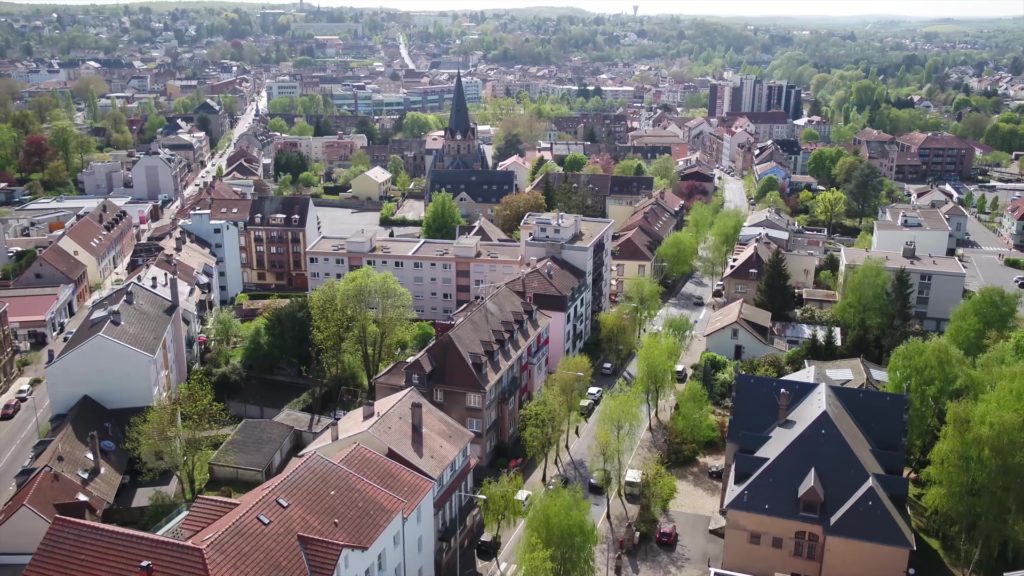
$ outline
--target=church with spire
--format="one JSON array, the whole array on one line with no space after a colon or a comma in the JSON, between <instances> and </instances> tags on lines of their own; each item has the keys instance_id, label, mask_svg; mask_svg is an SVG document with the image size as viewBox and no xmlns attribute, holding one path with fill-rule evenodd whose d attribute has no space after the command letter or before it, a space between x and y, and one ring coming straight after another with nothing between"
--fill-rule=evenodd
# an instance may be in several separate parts
<instances>
[{"instance_id":1,"label":"church with spire","mask_svg":"<svg viewBox=\"0 0 1024 576\"><path fill-rule=\"evenodd\" d=\"M428 161L426 199L428 205L433 194L443 191L451 193L460 207L463 216L471 224L482 216L493 218L493 211L503 197L515 191L515 172L491 169L488 147L481 144L478 138L478 127L471 121L460 70L456 75L453 99L448 124L444 131L443 142Z\"/></svg>"}]
</instances>

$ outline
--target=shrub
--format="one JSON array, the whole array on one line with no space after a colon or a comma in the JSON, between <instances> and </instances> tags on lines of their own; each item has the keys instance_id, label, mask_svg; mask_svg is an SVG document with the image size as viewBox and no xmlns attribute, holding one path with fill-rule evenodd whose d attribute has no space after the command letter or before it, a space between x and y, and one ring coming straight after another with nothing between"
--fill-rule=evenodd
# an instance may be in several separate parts
<instances>
[{"instance_id":1,"label":"shrub","mask_svg":"<svg viewBox=\"0 0 1024 576\"><path fill-rule=\"evenodd\" d=\"M1019 270L1024 270L1024 259L1020 258L1006 257L1002 262L1007 266Z\"/></svg>"}]
</instances>

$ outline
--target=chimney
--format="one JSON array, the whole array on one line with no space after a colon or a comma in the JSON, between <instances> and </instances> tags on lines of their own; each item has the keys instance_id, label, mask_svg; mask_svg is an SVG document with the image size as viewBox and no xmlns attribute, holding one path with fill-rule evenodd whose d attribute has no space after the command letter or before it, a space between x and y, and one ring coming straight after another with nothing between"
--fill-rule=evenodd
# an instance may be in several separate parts
<instances>
[{"instance_id":1,"label":"chimney","mask_svg":"<svg viewBox=\"0 0 1024 576\"><path fill-rule=\"evenodd\" d=\"M155 570L152 562L147 560L139 563L138 572L138 576L155 576Z\"/></svg>"},{"instance_id":2,"label":"chimney","mask_svg":"<svg viewBox=\"0 0 1024 576\"><path fill-rule=\"evenodd\" d=\"M180 237L175 237L175 251L177 252L181 252L183 248L183 241L181 237L179 236Z\"/></svg>"},{"instance_id":3,"label":"chimney","mask_svg":"<svg viewBox=\"0 0 1024 576\"><path fill-rule=\"evenodd\" d=\"M170 281L170 292L172 305L176 307L180 305L179 295L179 291L177 275L177 267L176 262L172 264L174 274L173 281ZM166 272L165 275L166 278Z\"/></svg>"},{"instance_id":4,"label":"chimney","mask_svg":"<svg viewBox=\"0 0 1024 576\"><path fill-rule=\"evenodd\" d=\"M119 308L115 307L111 309L110 314L111 322L115 325L120 325L122 320L121 314Z\"/></svg>"},{"instance_id":5,"label":"chimney","mask_svg":"<svg viewBox=\"0 0 1024 576\"><path fill-rule=\"evenodd\" d=\"M169 273L165 271L164 273L163 284L165 286L167 286L169 283Z\"/></svg>"},{"instance_id":6,"label":"chimney","mask_svg":"<svg viewBox=\"0 0 1024 576\"><path fill-rule=\"evenodd\" d=\"M791 396L789 391L783 388L779 391L778 402L778 413L777 424L783 423L787 418Z\"/></svg>"},{"instance_id":7,"label":"chimney","mask_svg":"<svg viewBox=\"0 0 1024 576\"><path fill-rule=\"evenodd\" d=\"M412 432L413 438L422 438L423 426L423 407L422 403L418 401L411 402L411 416Z\"/></svg>"},{"instance_id":8,"label":"chimney","mask_svg":"<svg viewBox=\"0 0 1024 576\"><path fill-rule=\"evenodd\" d=\"M904 244L902 250L902 254L903 258L910 259L915 258L916 254L916 245L914 241L909 241Z\"/></svg>"},{"instance_id":9,"label":"chimney","mask_svg":"<svg viewBox=\"0 0 1024 576\"><path fill-rule=\"evenodd\" d=\"M151 288L156 289L158 284L158 277L154 274L151 278Z\"/></svg>"},{"instance_id":10,"label":"chimney","mask_svg":"<svg viewBox=\"0 0 1024 576\"><path fill-rule=\"evenodd\" d=\"M131 287L129 287L126 292L125 295L124 301L128 304L130 305L134 303L134 293Z\"/></svg>"},{"instance_id":11,"label":"chimney","mask_svg":"<svg viewBox=\"0 0 1024 576\"><path fill-rule=\"evenodd\" d=\"M338 420L333 418L329 425L330 431L330 435L332 443L339 439L338 424Z\"/></svg>"},{"instance_id":12,"label":"chimney","mask_svg":"<svg viewBox=\"0 0 1024 576\"><path fill-rule=\"evenodd\" d=\"M368 401L362 406L362 419L365 420L373 417L374 413L374 402Z\"/></svg>"},{"instance_id":13,"label":"chimney","mask_svg":"<svg viewBox=\"0 0 1024 576\"><path fill-rule=\"evenodd\" d=\"M93 459L93 470L96 474L100 473L102 464L99 439L96 431L91 431L88 436L90 449Z\"/></svg>"},{"instance_id":14,"label":"chimney","mask_svg":"<svg viewBox=\"0 0 1024 576\"><path fill-rule=\"evenodd\" d=\"M545 272L549 278L553 277L553 267L550 261L546 264Z\"/></svg>"},{"instance_id":15,"label":"chimney","mask_svg":"<svg viewBox=\"0 0 1024 576\"><path fill-rule=\"evenodd\" d=\"M536 256L532 256L529 260L529 267L532 269L537 267L537 260L538 260Z\"/></svg>"},{"instance_id":16,"label":"chimney","mask_svg":"<svg viewBox=\"0 0 1024 576\"><path fill-rule=\"evenodd\" d=\"M98 222L99 224L103 224L104 222L104 217L102 213L100 214L98 214Z\"/></svg>"}]
</instances>

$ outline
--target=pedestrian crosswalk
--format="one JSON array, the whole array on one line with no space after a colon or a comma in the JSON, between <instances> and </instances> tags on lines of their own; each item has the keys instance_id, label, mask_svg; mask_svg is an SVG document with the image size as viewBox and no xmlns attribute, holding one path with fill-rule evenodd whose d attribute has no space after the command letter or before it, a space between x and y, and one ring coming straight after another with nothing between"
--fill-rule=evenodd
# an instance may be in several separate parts
<instances>
[{"instance_id":1,"label":"pedestrian crosswalk","mask_svg":"<svg viewBox=\"0 0 1024 576\"><path fill-rule=\"evenodd\" d=\"M978 246L973 248L975 249L987 251L1008 252L1011 250L1009 248L1002 246Z\"/></svg>"}]
</instances>

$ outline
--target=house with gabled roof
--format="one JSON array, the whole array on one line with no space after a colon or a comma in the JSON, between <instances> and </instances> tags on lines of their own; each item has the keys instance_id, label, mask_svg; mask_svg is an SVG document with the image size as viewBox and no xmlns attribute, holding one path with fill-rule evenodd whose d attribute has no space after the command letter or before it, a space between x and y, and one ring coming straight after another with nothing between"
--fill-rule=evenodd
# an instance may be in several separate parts
<instances>
[{"instance_id":1,"label":"house with gabled roof","mask_svg":"<svg viewBox=\"0 0 1024 576\"><path fill-rule=\"evenodd\" d=\"M772 354L782 354L785 349L775 346L772 332L771 313L751 305L741 299L733 302L717 310L712 314L704 333L706 350L734 360L745 360Z\"/></svg>"},{"instance_id":2,"label":"house with gabled roof","mask_svg":"<svg viewBox=\"0 0 1024 576\"><path fill-rule=\"evenodd\" d=\"M722 508L725 518L723 568L756 576L770 576L781 573L821 576L906 575L910 556L916 545L907 508L909 481L904 475L907 398L903 395L818 383L775 379L740 374L736 378L732 412L727 435L726 465L723 477Z\"/></svg>"},{"instance_id":3,"label":"house with gabled roof","mask_svg":"<svg viewBox=\"0 0 1024 576\"><path fill-rule=\"evenodd\" d=\"M540 259L531 258L530 266L505 284L523 299L534 304L550 318L549 366L557 366L562 357L580 353L591 332L593 316L591 307L586 305L589 286L584 272L560 258L552 256Z\"/></svg>"},{"instance_id":4,"label":"house with gabled roof","mask_svg":"<svg viewBox=\"0 0 1024 576\"><path fill-rule=\"evenodd\" d=\"M117 266L130 256L136 240L132 218L128 212L109 200L104 200L92 210L73 221L56 243L86 267L88 280L92 284L102 282L112 274Z\"/></svg>"}]
</instances>

